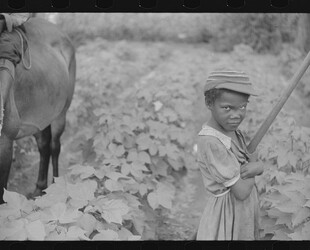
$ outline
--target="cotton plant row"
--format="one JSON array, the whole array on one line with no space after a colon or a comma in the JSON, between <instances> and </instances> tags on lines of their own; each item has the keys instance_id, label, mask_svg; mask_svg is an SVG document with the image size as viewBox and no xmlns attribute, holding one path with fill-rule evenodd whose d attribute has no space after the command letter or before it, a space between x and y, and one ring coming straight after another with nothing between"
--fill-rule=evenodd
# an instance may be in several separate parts
<instances>
[{"instance_id":1,"label":"cotton plant row","mask_svg":"<svg viewBox=\"0 0 310 250\"><path fill-rule=\"evenodd\" d=\"M310 128L298 126L293 118L283 111L278 116L258 147L259 156L265 165L265 170L262 176L257 179L257 186L260 193L261 215L261 234L262 238L276 240L309 240L310 236L310 173ZM253 125L261 123L263 118L254 114L259 114L260 103L256 103L249 112L250 119ZM252 135L251 126L248 126L248 132Z\"/></svg>"},{"instance_id":2,"label":"cotton plant row","mask_svg":"<svg viewBox=\"0 0 310 250\"><path fill-rule=\"evenodd\" d=\"M172 173L194 165L194 159L191 153L190 135L186 130L186 113L184 109L176 109L166 98L150 95L151 91L146 89L138 94L139 102L134 108L124 108L123 106L98 108L93 108L93 114L96 118L96 124L92 127L79 128L85 132L79 134L78 144L76 152L71 152L72 159L68 174L58 178L45 190L46 194L32 201L17 193L5 191L4 199L6 203L0 206L1 226L0 224L1 240L128 240L151 239L156 237L156 215L163 209L172 209L175 193L174 178ZM188 105L188 101L179 99L179 104ZM162 94L168 96L169 92L163 90Z\"/></svg>"},{"instance_id":3,"label":"cotton plant row","mask_svg":"<svg viewBox=\"0 0 310 250\"><path fill-rule=\"evenodd\" d=\"M136 220L137 224L140 218L137 214L137 208L138 204L129 203L125 198L122 199L99 195L95 197L95 193L98 185L95 180L87 179L82 179L75 183L66 176L56 178L54 183L45 190L46 194L33 200L28 200L23 195L5 190L4 195L4 200L6 203L0 206L0 239L3 240L139 240L142 236L132 234L125 226L125 220Z\"/></svg>"}]
</instances>

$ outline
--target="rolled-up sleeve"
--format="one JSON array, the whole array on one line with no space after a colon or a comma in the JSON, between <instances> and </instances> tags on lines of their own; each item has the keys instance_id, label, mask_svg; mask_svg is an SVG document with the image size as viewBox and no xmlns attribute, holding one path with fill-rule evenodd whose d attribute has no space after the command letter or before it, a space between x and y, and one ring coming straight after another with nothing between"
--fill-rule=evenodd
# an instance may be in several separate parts
<instances>
[{"instance_id":1,"label":"rolled-up sleeve","mask_svg":"<svg viewBox=\"0 0 310 250\"><path fill-rule=\"evenodd\" d=\"M30 17L30 13L13 13L9 15L12 17L12 22L14 27L20 26L21 25L27 21Z\"/></svg>"},{"instance_id":2,"label":"rolled-up sleeve","mask_svg":"<svg viewBox=\"0 0 310 250\"><path fill-rule=\"evenodd\" d=\"M212 136L201 136L198 142L198 157L201 159L199 160L205 164L201 165L206 168L216 182L222 184L226 187L229 187L233 185L239 180L240 176L240 168L239 164L237 160L232 153L230 153L228 149L216 138Z\"/></svg>"}]
</instances>

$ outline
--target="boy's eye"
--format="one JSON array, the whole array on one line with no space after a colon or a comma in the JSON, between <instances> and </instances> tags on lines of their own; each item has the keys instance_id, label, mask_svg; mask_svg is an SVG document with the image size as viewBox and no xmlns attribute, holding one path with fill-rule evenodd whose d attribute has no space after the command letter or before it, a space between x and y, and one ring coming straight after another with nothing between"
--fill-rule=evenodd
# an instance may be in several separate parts
<instances>
[{"instance_id":1,"label":"boy's eye","mask_svg":"<svg viewBox=\"0 0 310 250\"><path fill-rule=\"evenodd\" d=\"M229 111L231 108L228 106L222 108L225 109L223 110Z\"/></svg>"},{"instance_id":2,"label":"boy's eye","mask_svg":"<svg viewBox=\"0 0 310 250\"><path fill-rule=\"evenodd\" d=\"M246 106L248 105L244 105L239 108L242 110L246 109Z\"/></svg>"}]
</instances>

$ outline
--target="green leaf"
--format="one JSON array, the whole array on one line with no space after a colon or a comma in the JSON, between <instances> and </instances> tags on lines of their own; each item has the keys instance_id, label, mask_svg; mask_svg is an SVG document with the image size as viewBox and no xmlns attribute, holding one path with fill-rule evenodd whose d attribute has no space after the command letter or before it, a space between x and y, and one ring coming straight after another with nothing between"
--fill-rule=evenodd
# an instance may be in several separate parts
<instances>
[{"instance_id":1,"label":"green leaf","mask_svg":"<svg viewBox=\"0 0 310 250\"><path fill-rule=\"evenodd\" d=\"M108 172L106 176L115 181L116 181L121 178L122 179L130 179L129 177L121 173L117 172Z\"/></svg>"},{"instance_id":2,"label":"green leaf","mask_svg":"<svg viewBox=\"0 0 310 250\"><path fill-rule=\"evenodd\" d=\"M98 241L102 241L106 240L104 241L118 240L119 238L118 234L115 231L111 230L107 229L109 230L100 230L99 233L94 236L92 240Z\"/></svg>"},{"instance_id":3,"label":"green leaf","mask_svg":"<svg viewBox=\"0 0 310 250\"><path fill-rule=\"evenodd\" d=\"M31 222L27 224L26 225L25 227L27 232L28 238L28 240L44 240L46 236L44 224L39 220L38 220Z\"/></svg>"},{"instance_id":4,"label":"green leaf","mask_svg":"<svg viewBox=\"0 0 310 250\"><path fill-rule=\"evenodd\" d=\"M125 152L124 146L122 145L117 145L113 143L110 143L108 147L112 154L118 157L121 157Z\"/></svg>"},{"instance_id":5,"label":"green leaf","mask_svg":"<svg viewBox=\"0 0 310 250\"><path fill-rule=\"evenodd\" d=\"M150 155L154 156L155 155L157 154L158 150L158 148L155 143L151 143L149 146L149 151Z\"/></svg>"},{"instance_id":6,"label":"green leaf","mask_svg":"<svg viewBox=\"0 0 310 250\"><path fill-rule=\"evenodd\" d=\"M117 191L124 191L123 186L122 184L117 181L109 179L107 180L106 180L104 184L107 189L112 192Z\"/></svg>"},{"instance_id":7,"label":"green leaf","mask_svg":"<svg viewBox=\"0 0 310 250\"><path fill-rule=\"evenodd\" d=\"M304 206L309 207L310 209L310 200L308 200L305 204Z\"/></svg>"},{"instance_id":8,"label":"green leaf","mask_svg":"<svg viewBox=\"0 0 310 250\"><path fill-rule=\"evenodd\" d=\"M303 240L303 235L301 230L295 230L294 233L289 234L289 237L293 240Z\"/></svg>"},{"instance_id":9,"label":"green leaf","mask_svg":"<svg viewBox=\"0 0 310 250\"><path fill-rule=\"evenodd\" d=\"M152 143L152 141L150 137L148 137L150 136L144 133L142 133L137 137L136 142L138 144L139 148L139 150L144 150L149 149L149 148Z\"/></svg>"},{"instance_id":10,"label":"green leaf","mask_svg":"<svg viewBox=\"0 0 310 250\"><path fill-rule=\"evenodd\" d=\"M146 185L142 183L142 184L139 185L139 192L141 196L144 196L147 192L147 186Z\"/></svg>"},{"instance_id":11,"label":"green leaf","mask_svg":"<svg viewBox=\"0 0 310 250\"><path fill-rule=\"evenodd\" d=\"M154 190L154 192L150 192L147 197L147 200L151 207L154 209L158 208L159 204L157 194Z\"/></svg>"},{"instance_id":12,"label":"green leaf","mask_svg":"<svg viewBox=\"0 0 310 250\"><path fill-rule=\"evenodd\" d=\"M278 167L281 168L285 166L286 166L289 161L289 155L286 149L279 149L278 152L278 156L277 161L278 163Z\"/></svg>"},{"instance_id":13,"label":"green leaf","mask_svg":"<svg viewBox=\"0 0 310 250\"><path fill-rule=\"evenodd\" d=\"M68 230L66 236L66 240L91 240L85 236L86 231L80 228L81 227L74 226L70 226Z\"/></svg>"},{"instance_id":14,"label":"green leaf","mask_svg":"<svg viewBox=\"0 0 310 250\"><path fill-rule=\"evenodd\" d=\"M105 168L103 167L102 166L99 170L98 168L94 174L99 180L101 180L106 176L107 172Z\"/></svg>"},{"instance_id":15,"label":"green leaf","mask_svg":"<svg viewBox=\"0 0 310 250\"><path fill-rule=\"evenodd\" d=\"M282 202L278 205L277 204L276 208L283 212L288 213L296 213L300 208L300 206L293 202L294 201L288 200L290 201Z\"/></svg>"},{"instance_id":16,"label":"green leaf","mask_svg":"<svg viewBox=\"0 0 310 250\"><path fill-rule=\"evenodd\" d=\"M288 197L298 205L301 206L305 205L306 199L303 194L302 195L299 191L293 190L295 191L291 191L291 188L294 188L293 185L287 185L289 184L285 185L284 185L282 189L279 189L279 191ZM288 187L291 186L293 187Z\"/></svg>"},{"instance_id":17,"label":"green leaf","mask_svg":"<svg viewBox=\"0 0 310 250\"><path fill-rule=\"evenodd\" d=\"M149 171L145 165L138 161L139 162L133 162L131 165L130 170L131 174L135 176L136 177L143 177L143 175L142 171Z\"/></svg>"},{"instance_id":18,"label":"green leaf","mask_svg":"<svg viewBox=\"0 0 310 250\"><path fill-rule=\"evenodd\" d=\"M136 218L133 221L134 226L138 233L142 235L145 227L146 227L145 221L144 218L140 217Z\"/></svg>"},{"instance_id":19,"label":"green leaf","mask_svg":"<svg viewBox=\"0 0 310 250\"><path fill-rule=\"evenodd\" d=\"M160 122L149 120L146 122L150 129L150 134L156 137L161 138L166 138L165 132L169 127L165 124Z\"/></svg>"},{"instance_id":20,"label":"green leaf","mask_svg":"<svg viewBox=\"0 0 310 250\"><path fill-rule=\"evenodd\" d=\"M22 240L26 240L27 236L27 235L26 231L24 227L25 223L25 219L17 219L19 220L7 221L1 223L0 228L0 240Z\"/></svg>"},{"instance_id":21,"label":"green leaf","mask_svg":"<svg viewBox=\"0 0 310 250\"><path fill-rule=\"evenodd\" d=\"M176 145L172 144L167 144L165 148L166 153L168 157L174 160L177 160L179 156L179 151Z\"/></svg>"},{"instance_id":22,"label":"green leaf","mask_svg":"<svg viewBox=\"0 0 310 250\"><path fill-rule=\"evenodd\" d=\"M0 205L0 217L6 217L11 216L16 218L21 216L21 212L25 212L28 213L32 211L33 209L33 201L30 201L24 196L15 192L8 191L4 189L3 199L6 204Z\"/></svg>"},{"instance_id":23,"label":"green leaf","mask_svg":"<svg viewBox=\"0 0 310 250\"><path fill-rule=\"evenodd\" d=\"M170 108L166 108L162 111L164 116L168 118L169 122L173 122L177 120L178 118L178 116L176 112Z\"/></svg>"},{"instance_id":24,"label":"green leaf","mask_svg":"<svg viewBox=\"0 0 310 250\"><path fill-rule=\"evenodd\" d=\"M158 101L154 102L153 101L154 108L156 112L160 110L162 108L163 104L162 102Z\"/></svg>"},{"instance_id":25,"label":"green leaf","mask_svg":"<svg viewBox=\"0 0 310 250\"><path fill-rule=\"evenodd\" d=\"M303 222L306 218L310 217L310 208L304 207L300 208L297 212L297 213L294 214L292 220L292 224L294 227L298 225Z\"/></svg>"},{"instance_id":26,"label":"green leaf","mask_svg":"<svg viewBox=\"0 0 310 250\"><path fill-rule=\"evenodd\" d=\"M95 174L96 170L91 166L87 166L75 165L71 167L70 166L71 171L70 174L75 175L79 175L81 179L85 179L90 177Z\"/></svg>"},{"instance_id":27,"label":"green leaf","mask_svg":"<svg viewBox=\"0 0 310 250\"><path fill-rule=\"evenodd\" d=\"M294 168L296 168L296 165L298 161L298 157L292 152L289 152L289 161L290 165Z\"/></svg>"},{"instance_id":28,"label":"green leaf","mask_svg":"<svg viewBox=\"0 0 310 250\"><path fill-rule=\"evenodd\" d=\"M149 154L148 154L144 151L142 151L138 153L138 160L144 164L145 163L146 163L150 164L151 162L151 160Z\"/></svg>"},{"instance_id":29,"label":"green leaf","mask_svg":"<svg viewBox=\"0 0 310 250\"><path fill-rule=\"evenodd\" d=\"M100 207L102 216L108 223L112 223L111 222L122 224L122 217L128 213L129 211L129 207L121 200L108 200L104 198L99 200L98 200L96 204Z\"/></svg>"},{"instance_id":30,"label":"green leaf","mask_svg":"<svg viewBox=\"0 0 310 250\"><path fill-rule=\"evenodd\" d=\"M66 236L66 232L65 228L61 227L57 227L57 230L53 231L47 236L45 240L50 241L63 241L67 240Z\"/></svg>"},{"instance_id":31,"label":"green leaf","mask_svg":"<svg viewBox=\"0 0 310 250\"><path fill-rule=\"evenodd\" d=\"M293 227L292 226L292 214L287 213L283 213L281 214L280 214L277 220L276 224L283 224L285 225L289 228Z\"/></svg>"},{"instance_id":32,"label":"green leaf","mask_svg":"<svg viewBox=\"0 0 310 250\"><path fill-rule=\"evenodd\" d=\"M168 158L168 161L170 165L171 165L173 169L177 171L181 169L184 165L183 165L182 161L178 160L180 159L176 160L175 160Z\"/></svg>"},{"instance_id":33,"label":"green leaf","mask_svg":"<svg viewBox=\"0 0 310 250\"><path fill-rule=\"evenodd\" d=\"M85 231L86 236L90 237L89 236L95 229L98 222L97 221L93 216L87 213L85 213L78 219L77 224L80 227Z\"/></svg>"},{"instance_id":34,"label":"green leaf","mask_svg":"<svg viewBox=\"0 0 310 250\"><path fill-rule=\"evenodd\" d=\"M67 186L67 191L69 195L74 201L77 208L79 208L87 204L90 200L94 199L94 192L96 191L97 187L97 182L93 180L87 180L85 181L80 183L72 184L68 183ZM72 201L71 204L73 204Z\"/></svg>"},{"instance_id":35,"label":"green leaf","mask_svg":"<svg viewBox=\"0 0 310 250\"><path fill-rule=\"evenodd\" d=\"M121 169L121 173L124 175L128 175L129 174L131 169L131 165L130 164L126 164L126 163L122 165Z\"/></svg>"},{"instance_id":36,"label":"green leaf","mask_svg":"<svg viewBox=\"0 0 310 250\"><path fill-rule=\"evenodd\" d=\"M65 203L58 203L47 209L41 212L41 220L44 221L48 222L51 221L57 221L62 224L65 224L74 222L83 214L77 209L68 209Z\"/></svg>"},{"instance_id":37,"label":"green leaf","mask_svg":"<svg viewBox=\"0 0 310 250\"><path fill-rule=\"evenodd\" d=\"M67 190L66 180L62 177L57 177L59 178L54 178L55 182L51 184L48 188L44 190L47 194L40 197L38 197L35 201L35 205L41 208L46 208L51 206L57 203L65 203L67 199L68 195Z\"/></svg>"},{"instance_id":38,"label":"green leaf","mask_svg":"<svg viewBox=\"0 0 310 250\"><path fill-rule=\"evenodd\" d=\"M109 143L110 143L110 140L106 138L105 139L102 135L98 134L100 135L96 135L94 139L92 140L94 140L93 145L95 151L97 155L101 155L107 148Z\"/></svg>"},{"instance_id":39,"label":"green leaf","mask_svg":"<svg viewBox=\"0 0 310 250\"><path fill-rule=\"evenodd\" d=\"M129 238L130 237L134 235L130 232L130 231L123 227L117 232L118 234L118 238L121 240L128 240Z\"/></svg>"},{"instance_id":40,"label":"green leaf","mask_svg":"<svg viewBox=\"0 0 310 250\"><path fill-rule=\"evenodd\" d=\"M165 184L160 182L157 184L157 188L155 191L148 194L147 199L150 205L153 209L155 209L160 205L161 205L166 208L171 209L172 207L172 201L174 197L175 191L174 187L170 184Z\"/></svg>"},{"instance_id":41,"label":"green leaf","mask_svg":"<svg viewBox=\"0 0 310 250\"><path fill-rule=\"evenodd\" d=\"M291 240L291 239L290 235L289 237L287 233L281 230L275 230L274 233L274 237L273 235L272 240Z\"/></svg>"},{"instance_id":42,"label":"green leaf","mask_svg":"<svg viewBox=\"0 0 310 250\"><path fill-rule=\"evenodd\" d=\"M103 108L97 108L93 110L93 113L97 116L99 117L103 115L104 114L106 114L106 110Z\"/></svg>"},{"instance_id":43,"label":"green leaf","mask_svg":"<svg viewBox=\"0 0 310 250\"><path fill-rule=\"evenodd\" d=\"M160 159L156 164L156 166L151 165L151 169L153 174L156 175L167 176L167 171L169 167L167 163L164 160Z\"/></svg>"},{"instance_id":44,"label":"green leaf","mask_svg":"<svg viewBox=\"0 0 310 250\"><path fill-rule=\"evenodd\" d=\"M310 222L308 222L304 224L302 228L302 240L309 240L310 238Z\"/></svg>"},{"instance_id":45,"label":"green leaf","mask_svg":"<svg viewBox=\"0 0 310 250\"><path fill-rule=\"evenodd\" d=\"M133 162L138 160L138 155L137 151L129 151L127 158L128 163L129 162Z\"/></svg>"},{"instance_id":46,"label":"green leaf","mask_svg":"<svg viewBox=\"0 0 310 250\"><path fill-rule=\"evenodd\" d=\"M121 133L120 132L116 130L111 130L113 131L109 131L108 135L111 142L113 140L113 138L116 142L121 143L123 142L123 137Z\"/></svg>"}]
</instances>

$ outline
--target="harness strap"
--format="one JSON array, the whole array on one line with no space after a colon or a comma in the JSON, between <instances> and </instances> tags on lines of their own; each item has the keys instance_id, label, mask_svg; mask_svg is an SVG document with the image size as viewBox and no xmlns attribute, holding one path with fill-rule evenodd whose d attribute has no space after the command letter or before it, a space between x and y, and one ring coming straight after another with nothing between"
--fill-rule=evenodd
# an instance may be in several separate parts
<instances>
[{"instance_id":1,"label":"harness strap","mask_svg":"<svg viewBox=\"0 0 310 250\"><path fill-rule=\"evenodd\" d=\"M31 65L31 60L30 49L29 45L27 46L28 52L29 61L29 65L27 67L24 59L24 47L23 40L24 38L26 42L28 45L28 41L27 38L22 35L20 30L17 28L15 29L19 36L21 41L21 58L23 65L27 70L31 69L32 63Z\"/></svg>"}]
</instances>

